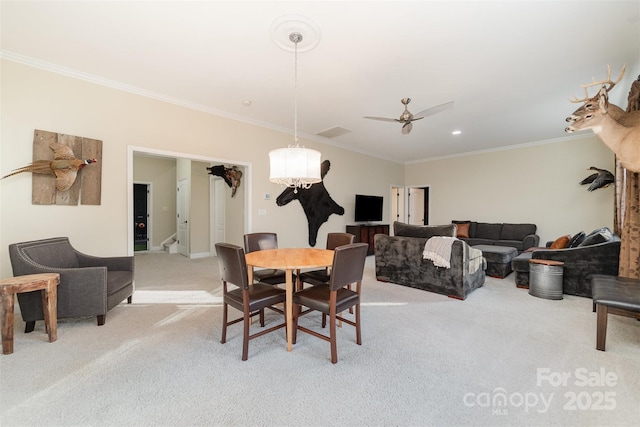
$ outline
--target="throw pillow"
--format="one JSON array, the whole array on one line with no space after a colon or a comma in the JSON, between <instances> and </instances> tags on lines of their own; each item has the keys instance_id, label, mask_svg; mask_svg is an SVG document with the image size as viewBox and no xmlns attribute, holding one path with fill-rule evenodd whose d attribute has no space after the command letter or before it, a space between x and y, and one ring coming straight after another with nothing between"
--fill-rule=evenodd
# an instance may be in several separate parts
<instances>
[{"instance_id":1,"label":"throw pillow","mask_svg":"<svg viewBox=\"0 0 640 427\"><path fill-rule=\"evenodd\" d=\"M581 231L573 236L567 245L566 248L573 248L578 246L585 238L585 233Z\"/></svg>"},{"instance_id":2,"label":"throw pillow","mask_svg":"<svg viewBox=\"0 0 640 427\"><path fill-rule=\"evenodd\" d=\"M457 237L460 238L469 238L469 230L470 224L468 223L458 223L457 226Z\"/></svg>"},{"instance_id":3,"label":"throw pillow","mask_svg":"<svg viewBox=\"0 0 640 427\"><path fill-rule=\"evenodd\" d=\"M603 227L595 230L585 237L585 239L578 246L588 246L605 242L611 239L613 235L612 231L607 227Z\"/></svg>"},{"instance_id":4,"label":"throw pillow","mask_svg":"<svg viewBox=\"0 0 640 427\"><path fill-rule=\"evenodd\" d=\"M550 245L550 249L561 249L565 248L571 239L571 235L565 235L558 238Z\"/></svg>"}]
</instances>

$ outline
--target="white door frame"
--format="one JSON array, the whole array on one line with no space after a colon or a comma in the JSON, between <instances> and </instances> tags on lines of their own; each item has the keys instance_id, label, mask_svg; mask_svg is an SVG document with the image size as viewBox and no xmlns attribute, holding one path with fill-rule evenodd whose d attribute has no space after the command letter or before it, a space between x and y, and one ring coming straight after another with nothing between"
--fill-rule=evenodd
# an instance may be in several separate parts
<instances>
[{"instance_id":1,"label":"white door frame","mask_svg":"<svg viewBox=\"0 0 640 427\"><path fill-rule=\"evenodd\" d=\"M225 182L222 178L215 176L211 176L209 190L210 188L210 252L211 256L216 256L215 244L221 242L225 242L225 229L219 230L218 226L221 222L224 226L226 222L225 213L226 199Z\"/></svg>"}]
</instances>

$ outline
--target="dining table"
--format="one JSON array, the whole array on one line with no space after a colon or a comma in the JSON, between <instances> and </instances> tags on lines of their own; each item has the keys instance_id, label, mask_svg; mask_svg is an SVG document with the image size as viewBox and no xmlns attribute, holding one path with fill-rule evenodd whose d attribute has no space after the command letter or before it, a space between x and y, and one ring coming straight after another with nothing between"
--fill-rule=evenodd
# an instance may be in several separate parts
<instances>
[{"instance_id":1,"label":"dining table","mask_svg":"<svg viewBox=\"0 0 640 427\"><path fill-rule=\"evenodd\" d=\"M293 275L295 269L298 282L301 269L326 267L332 266L334 254L333 250L309 248L279 248L250 252L245 255L248 269L248 280L251 285L253 282L253 271L255 267L286 270L286 290L285 313L287 328L287 351L292 352L293 324L293 294L294 290Z\"/></svg>"}]
</instances>

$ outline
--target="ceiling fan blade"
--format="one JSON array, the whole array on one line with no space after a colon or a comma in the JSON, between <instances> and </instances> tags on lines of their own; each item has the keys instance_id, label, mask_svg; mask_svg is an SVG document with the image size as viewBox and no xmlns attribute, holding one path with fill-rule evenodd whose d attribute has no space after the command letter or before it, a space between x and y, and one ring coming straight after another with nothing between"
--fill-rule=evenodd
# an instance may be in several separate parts
<instances>
[{"instance_id":1,"label":"ceiling fan blade","mask_svg":"<svg viewBox=\"0 0 640 427\"><path fill-rule=\"evenodd\" d=\"M411 132L412 128L412 123L410 122L408 122L404 124L402 128L402 134L408 134Z\"/></svg>"},{"instance_id":2,"label":"ceiling fan blade","mask_svg":"<svg viewBox=\"0 0 640 427\"><path fill-rule=\"evenodd\" d=\"M414 119L421 118L433 115L447 110L453 108L454 103L453 101L435 106L421 111L416 114L415 113Z\"/></svg>"},{"instance_id":3,"label":"ceiling fan blade","mask_svg":"<svg viewBox=\"0 0 640 427\"><path fill-rule=\"evenodd\" d=\"M369 119L370 119L382 121L387 121L394 122L399 121L396 119L379 117L367 116L366 116L362 118Z\"/></svg>"}]
</instances>

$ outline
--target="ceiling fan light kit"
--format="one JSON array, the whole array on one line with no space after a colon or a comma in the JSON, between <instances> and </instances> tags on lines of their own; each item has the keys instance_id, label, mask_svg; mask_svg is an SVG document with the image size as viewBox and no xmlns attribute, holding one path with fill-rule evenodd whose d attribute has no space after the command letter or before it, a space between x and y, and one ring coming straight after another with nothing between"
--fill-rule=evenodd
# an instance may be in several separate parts
<instances>
[{"instance_id":1,"label":"ceiling fan light kit","mask_svg":"<svg viewBox=\"0 0 640 427\"><path fill-rule=\"evenodd\" d=\"M269 152L270 166L270 181L282 185L296 189L301 188L307 189L313 184L321 181L321 153L316 150L301 147L298 142L297 119L297 52L304 52L312 49L319 43L319 30L315 24L307 18L295 15L287 15L275 20L271 27L271 37L275 44L285 50L294 52L294 145L290 145L286 148L276 149Z\"/></svg>"}]
</instances>

